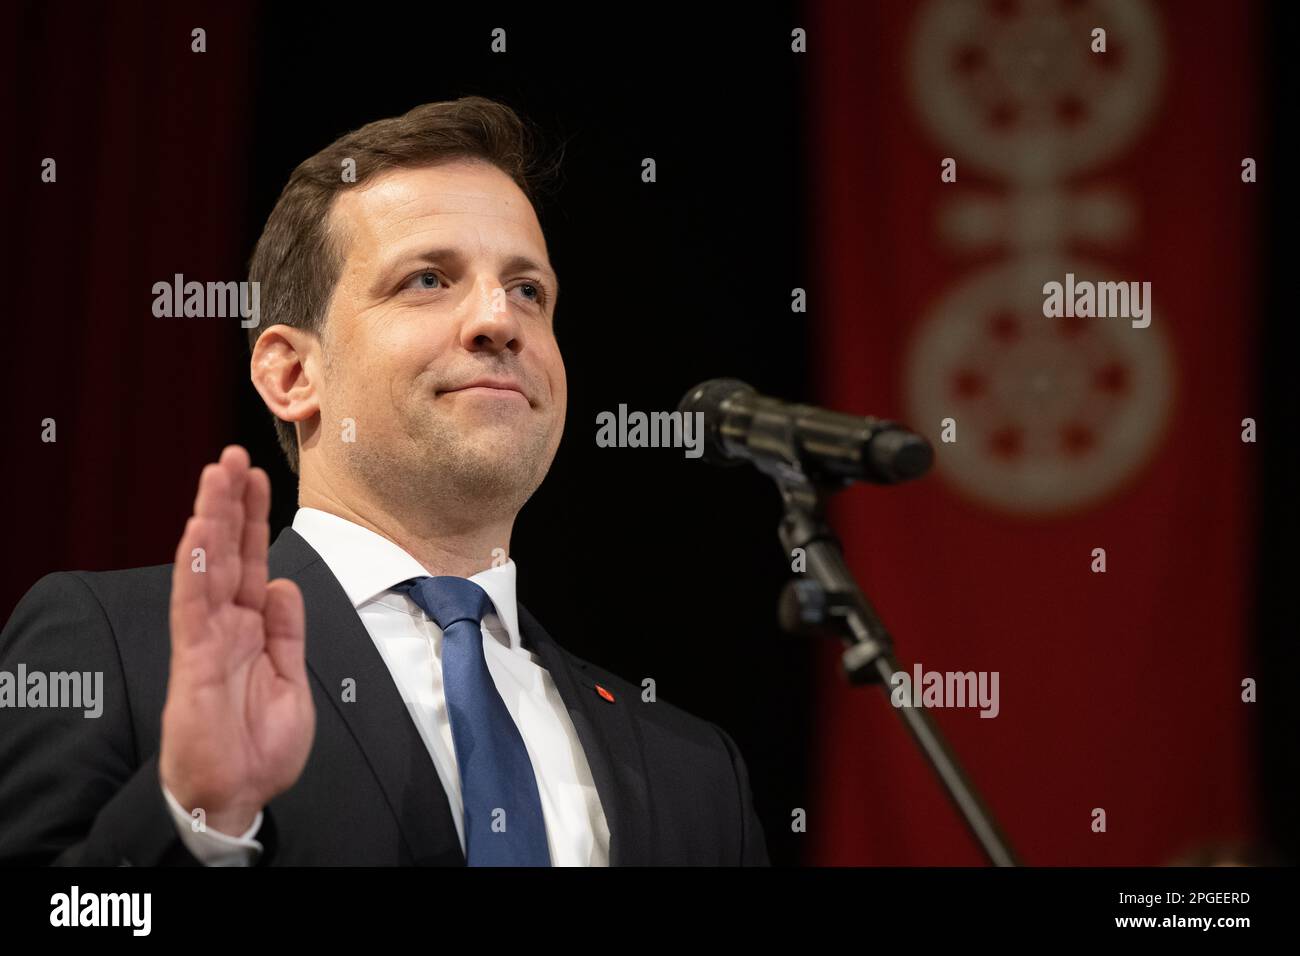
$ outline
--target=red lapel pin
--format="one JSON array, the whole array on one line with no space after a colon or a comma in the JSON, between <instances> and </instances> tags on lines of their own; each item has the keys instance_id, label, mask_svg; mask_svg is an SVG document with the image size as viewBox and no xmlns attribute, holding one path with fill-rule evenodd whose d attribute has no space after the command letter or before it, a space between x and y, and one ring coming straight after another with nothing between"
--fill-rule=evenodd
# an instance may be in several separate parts
<instances>
[{"instance_id":1,"label":"red lapel pin","mask_svg":"<svg viewBox=\"0 0 1300 956\"><path fill-rule=\"evenodd\" d=\"M613 703L615 699L612 693L599 684L595 684L595 688L601 697L607 701Z\"/></svg>"}]
</instances>

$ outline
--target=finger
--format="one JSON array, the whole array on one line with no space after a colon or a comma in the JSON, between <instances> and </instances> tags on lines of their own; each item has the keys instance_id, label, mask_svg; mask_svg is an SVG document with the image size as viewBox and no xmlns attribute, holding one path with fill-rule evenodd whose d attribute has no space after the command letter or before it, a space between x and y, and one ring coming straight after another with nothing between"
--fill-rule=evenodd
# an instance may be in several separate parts
<instances>
[{"instance_id":1,"label":"finger","mask_svg":"<svg viewBox=\"0 0 1300 956\"><path fill-rule=\"evenodd\" d=\"M176 570L191 568L191 562L197 562L190 574L198 577L189 584L199 587L212 607L232 599L237 586L238 538L228 527L236 517L229 500L229 476L220 464L209 464L201 472L192 525L187 525L189 539L183 548L178 548ZM201 556L194 556L194 548L202 548ZM190 597L193 592L186 590L181 593Z\"/></svg>"},{"instance_id":2,"label":"finger","mask_svg":"<svg viewBox=\"0 0 1300 956\"><path fill-rule=\"evenodd\" d=\"M224 447L219 458L219 464L227 473L231 479L231 485L236 494L236 498L242 499L243 489L251 464L249 454L241 445L229 445Z\"/></svg>"},{"instance_id":3,"label":"finger","mask_svg":"<svg viewBox=\"0 0 1300 956\"><path fill-rule=\"evenodd\" d=\"M205 633L205 625L210 613L209 580L203 569L202 552L196 557L195 550L204 547L205 542L203 520L192 516L187 522L178 545L173 567L170 606L170 626L173 660L177 659L177 651L195 646Z\"/></svg>"},{"instance_id":4,"label":"finger","mask_svg":"<svg viewBox=\"0 0 1300 956\"><path fill-rule=\"evenodd\" d=\"M241 551L244 532L243 499L249 465L248 453L241 446L232 445L224 448L218 462L205 466L200 475L192 517L186 524L174 558L170 607L170 627L173 650L194 647L207 635L209 622L220 606L235 597L242 584Z\"/></svg>"},{"instance_id":5,"label":"finger","mask_svg":"<svg viewBox=\"0 0 1300 956\"><path fill-rule=\"evenodd\" d=\"M295 684L306 685L305 646L305 612L302 594L297 584L289 579L279 578L267 584L264 616L267 654L276 673Z\"/></svg>"},{"instance_id":6,"label":"finger","mask_svg":"<svg viewBox=\"0 0 1300 956\"><path fill-rule=\"evenodd\" d=\"M224 447L219 458L219 464L225 471L229 479L230 523L228 529L233 550L237 554L241 552L245 520L244 498L250 466L250 459L247 451L239 445L229 445Z\"/></svg>"},{"instance_id":7,"label":"finger","mask_svg":"<svg viewBox=\"0 0 1300 956\"><path fill-rule=\"evenodd\" d=\"M265 604L268 567L270 482L264 469L254 468L249 471L245 485L243 502L244 522L242 531L240 579L236 602L241 605L261 610Z\"/></svg>"},{"instance_id":8,"label":"finger","mask_svg":"<svg viewBox=\"0 0 1300 956\"><path fill-rule=\"evenodd\" d=\"M219 460L224 464L239 465L246 469L250 466L251 462L249 454L243 446L236 444L231 444L223 447Z\"/></svg>"}]
</instances>

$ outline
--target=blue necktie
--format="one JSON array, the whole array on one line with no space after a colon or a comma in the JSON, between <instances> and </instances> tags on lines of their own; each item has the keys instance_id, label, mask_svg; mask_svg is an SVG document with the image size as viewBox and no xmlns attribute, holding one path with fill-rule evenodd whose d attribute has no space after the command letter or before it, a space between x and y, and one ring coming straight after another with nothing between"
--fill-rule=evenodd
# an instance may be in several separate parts
<instances>
[{"instance_id":1,"label":"blue necktie","mask_svg":"<svg viewBox=\"0 0 1300 956\"><path fill-rule=\"evenodd\" d=\"M494 608L486 592L472 580L451 576L423 577L403 582L394 589L407 593L443 631L442 665L444 689L461 781L467 861L469 866L551 866L545 827L535 775L522 737L490 675L484 654L481 620Z\"/></svg>"}]
</instances>

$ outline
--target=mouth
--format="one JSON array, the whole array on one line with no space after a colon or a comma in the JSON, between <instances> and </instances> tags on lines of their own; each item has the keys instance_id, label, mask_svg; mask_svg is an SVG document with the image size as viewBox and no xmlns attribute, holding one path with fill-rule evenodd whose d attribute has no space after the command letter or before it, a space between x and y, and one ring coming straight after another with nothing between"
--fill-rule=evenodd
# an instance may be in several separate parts
<instances>
[{"instance_id":1,"label":"mouth","mask_svg":"<svg viewBox=\"0 0 1300 956\"><path fill-rule=\"evenodd\" d=\"M458 387L439 391L438 395L456 394L461 395L472 395L476 397L503 400L523 400L531 404L521 387L514 380L508 379L481 378L477 379Z\"/></svg>"}]
</instances>

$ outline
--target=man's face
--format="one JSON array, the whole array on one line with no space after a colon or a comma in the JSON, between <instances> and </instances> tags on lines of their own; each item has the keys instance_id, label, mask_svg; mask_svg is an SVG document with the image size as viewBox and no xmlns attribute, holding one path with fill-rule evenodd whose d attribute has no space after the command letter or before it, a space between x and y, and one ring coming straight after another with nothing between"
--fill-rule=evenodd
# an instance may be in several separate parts
<instances>
[{"instance_id":1,"label":"man's face","mask_svg":"<svg viewBox=\"0 0 1300 956\"><path fill-rule=\"evenodd\" d=\"M425 168L393 170L337 197L329 226L346 258L332 299L321 342L325 363L320 392L321 446L332 468L341 466L380 494L441 496L476 505L518 510L542 481L558 446L566 412L566 377L553 326L557 282L532 204L507 174L487 163L462 161ZM339 442L345 419L355 420L355 441Z\"/></svg>"}]
</instances>

